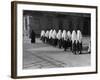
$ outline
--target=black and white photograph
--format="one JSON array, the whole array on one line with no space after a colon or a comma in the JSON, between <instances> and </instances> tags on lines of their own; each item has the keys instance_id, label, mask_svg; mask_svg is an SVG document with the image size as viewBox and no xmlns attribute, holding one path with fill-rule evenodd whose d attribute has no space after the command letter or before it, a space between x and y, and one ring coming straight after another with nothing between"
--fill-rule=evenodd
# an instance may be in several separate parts
<instances>
[{"instance_id":1,"label":"black and white photograph","mask_svg":"<svg viewBox=\"0 0 100 80\"><path fill-rule=\"evenodd\" d=\"M16 2L12 3L12 13L14 18L12 18L12 49L13 47L12 54L12 77L30 77L49 76L65 75L82 74L97 73L97 7L95 6L72 5L58 4L44 3L20 2Z\"/></svg>"},{"instance_id":2,"label":"black and white photograph","mask_svg":"<svg viewBox=\"0 0 100 80\"><path fill-rule=\"evenodd\" d=\"M91 64L91 23L91 14L83 13L77 13L59 12L55 12L37 11L32 11L24 10L23 13L23 69L27 69L50 68L54 68L69 67L73 67L90 66Z\"/></svg>"}]
</instances>

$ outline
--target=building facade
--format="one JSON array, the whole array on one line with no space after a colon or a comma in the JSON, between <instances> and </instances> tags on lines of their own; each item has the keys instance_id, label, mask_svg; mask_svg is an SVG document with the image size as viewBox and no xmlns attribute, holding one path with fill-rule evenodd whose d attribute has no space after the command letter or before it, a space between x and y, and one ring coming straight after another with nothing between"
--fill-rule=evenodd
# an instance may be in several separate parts
<instances>
[{"instance_id":1,"label":"building facade","mask_svg":"<svg viewBox=\"0 0 100 80\"><path fill-rule=\"evenodd\" d=\"M90 16L91 16L90 14L82 13L75 13L59 12L54 12L38 11L25 11L27 10L23 11L23 25L24 35L29 35L32 30L34 30L35 34L36 32L37 38L40 34L41 30L46 30L55 29L57 32L60 28L62 30L64 29L68 31L68 30L72 31L73 30L79 30L77 29L81 30L81 31L84 36L90 36L91 34L91 27L90 23L91 25L91 20Z\"/></svg>"}]
</instances>

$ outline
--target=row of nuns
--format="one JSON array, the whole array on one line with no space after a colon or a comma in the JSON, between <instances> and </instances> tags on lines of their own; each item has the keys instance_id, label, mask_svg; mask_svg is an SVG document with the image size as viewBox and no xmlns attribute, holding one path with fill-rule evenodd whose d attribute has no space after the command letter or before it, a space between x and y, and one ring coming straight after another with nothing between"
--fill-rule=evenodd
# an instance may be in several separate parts
<instances>
[{"instance_id":1,"label":"row of nuns","mask_svg":"<svg viewBox=\"0 0 100 80\"><path fill-rule=\"evenodd\" d=\"M79 53L80 54L82 50L82 34L80 30L77 30L77 33L74 29L72 32L72 34L70 31L62 30L64 31L58 30L58 32L55 30L51 30L53 29L45 31L43 29L41 32L41 41L42 39L43 43L46 43L52 45L56 47L57 45L60 49L61 48L65 49L63 50L66 51L66 49L70 48L70 49L74 54Z\"/></svg>"}]
</instances>

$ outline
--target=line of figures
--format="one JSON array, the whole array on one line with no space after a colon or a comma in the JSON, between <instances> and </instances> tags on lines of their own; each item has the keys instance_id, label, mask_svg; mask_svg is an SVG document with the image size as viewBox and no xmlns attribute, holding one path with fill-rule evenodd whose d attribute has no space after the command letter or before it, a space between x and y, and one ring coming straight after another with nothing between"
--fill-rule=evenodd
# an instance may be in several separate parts
<instances>
[{"instance_id":1,"label":"line of figures","mask_svg":"<svg viewBox=\"0 0 100 80\"><path fill-rule=\"evenodd\" d=\"M73 52L71 53L77 54L81 54L82 50L82 34L80 30L75 31L74 29L72 32L72 34L70 31L62 30L64 31L58 30L58 32L55 30L51 30L53 29L45 31L43 29L41 32L41 38L40 38L43 42L44 43L49 44L56 47L57 45L59 48L63 48L65 52L67 48L68 50L68 48ZM91 47L89 43L88 49L88 53L92 52L91 51L90 47Z\"/></svg>"}]
</instances>

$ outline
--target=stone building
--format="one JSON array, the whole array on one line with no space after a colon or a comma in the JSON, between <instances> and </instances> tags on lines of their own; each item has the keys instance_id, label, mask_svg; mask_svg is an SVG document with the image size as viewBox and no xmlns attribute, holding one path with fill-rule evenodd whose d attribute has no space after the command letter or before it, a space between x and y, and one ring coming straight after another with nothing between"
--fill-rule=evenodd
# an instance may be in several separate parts
<instances>
[{"instance_id":1,"label":"stone building","mask_svg":"<svg viewBox=\"0 0 100 80\"><path fill-rule=\"evenodd\" d=\"M83 35L86 36L90 36L91 30L91 24L90 26L91 22L91 20L90 16L92 15L85 13L76 13L60 12L55 12L39 11L25 11L27 10L23 11L23 25L24 35L29 35L31 31L31 30L35 30L33 31L37 34L37 38L40 34L41 30L46 30L55 29L57 32L59 29L63 30L63 29L72 31L73 30L81 29L79 30L81 30Z\"/></svg>"}]
</instances>

